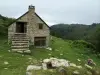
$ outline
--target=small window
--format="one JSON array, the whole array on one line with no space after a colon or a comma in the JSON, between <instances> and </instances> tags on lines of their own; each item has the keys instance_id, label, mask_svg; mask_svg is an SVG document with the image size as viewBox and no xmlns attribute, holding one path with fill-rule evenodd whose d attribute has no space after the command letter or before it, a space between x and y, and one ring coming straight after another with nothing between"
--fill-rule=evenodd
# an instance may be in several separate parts
<instances>
[{"instance_id":1,"label":"small window","mask_svg":"<svg viewBox=\"0 0 100 75\"><path fill-rule=\"evenodd\" d=\"M43 24L41 23L39 23L39 29L43 29Z\"/></svg>"}]
</instances>

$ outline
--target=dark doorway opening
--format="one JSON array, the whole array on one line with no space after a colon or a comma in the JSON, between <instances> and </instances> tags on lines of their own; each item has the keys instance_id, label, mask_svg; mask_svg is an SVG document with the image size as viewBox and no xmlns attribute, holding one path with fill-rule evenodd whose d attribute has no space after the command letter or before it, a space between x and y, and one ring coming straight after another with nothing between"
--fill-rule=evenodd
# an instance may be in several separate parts
<instances>
[{"instance_id":1,"label":"dark doorway opening","mask_svg":"<svg viewBox=\"0 0 100 75\"><path fill-rule=\"evenodd\" d=\"M35 37L34 40L34 45L37 46L46 46L46 37Z\"/></svg>"},{"instance_id":2,"label":"dark doorway opening","mask_svg":"<svg viewBox=\"0 0 100 75\"><path fill-rule=\"evenodd\" d=\"M27 31L26 27L27 29L26 25L27 27L27 22L16 22L16 32L19 33L26 33L26 29Z\"/></svg>"}]
</instances>

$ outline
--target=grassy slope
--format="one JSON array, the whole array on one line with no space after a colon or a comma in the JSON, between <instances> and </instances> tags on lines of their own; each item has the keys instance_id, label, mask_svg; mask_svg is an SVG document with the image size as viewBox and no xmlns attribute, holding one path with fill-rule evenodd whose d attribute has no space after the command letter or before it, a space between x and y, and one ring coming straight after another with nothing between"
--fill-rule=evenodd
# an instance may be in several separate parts
<instances>
[{"instance_id":1,"label":"grassy slope","mask_svg":"<svg viewBox=\"0 0 100 75\"><path fill-rule=\"evenodd\" d=\"M88 58L89 57L91 58L96 62L98 68L99 68L98 66L100 66L100 59L97 58L96 55L90 53L89 50L89 49L81 47L79 48L75 48L72 44L71 45L72 41L65 41L59 38L55 38L55 37L53 38L54 40L51 45L51 46L53 49L53 51L51 51L44 49L35 49L31 48L32 52L31 56L29 55L22 56L21 54L13 53L7 51L11 49L10 48L7 44L7 38L3 37L1 37L0 40L0 75L25 75L25 73L27 65L32 64L30 63L36 64L40 64L39 61L45 58L48 58L52 56L59 58L63 58L68 60L79 65L81 65L79 64L83 65L87 62L86 61ZM7 65L4 64L4 60L5 61L9 62L9 64ZM80 63L76 60L79 59L82 61ZM28 58L32 58L34 59L30 61ZM9 69L4 69L4 68L8 68ZM51 54L51 56L49 55L47 54ZM62 54L64 55L59 55Z\"/></svg>"}]
</instances>

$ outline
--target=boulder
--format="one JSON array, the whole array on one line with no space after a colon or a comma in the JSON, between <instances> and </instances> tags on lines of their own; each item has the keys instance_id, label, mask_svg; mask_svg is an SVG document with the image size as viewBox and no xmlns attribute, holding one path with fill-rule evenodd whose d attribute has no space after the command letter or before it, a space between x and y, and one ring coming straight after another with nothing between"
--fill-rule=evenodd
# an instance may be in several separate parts
<instances>
[{"instance_id":1,"label":"boulder","mask_svg":"<svg viewBox=\"0 0 100 75\"><path fill-rule=\"evenodd\" d=\"M27 67L27 71L38 70L42 69L42 66L30 65Z\"/></svg>"}]
</instances>

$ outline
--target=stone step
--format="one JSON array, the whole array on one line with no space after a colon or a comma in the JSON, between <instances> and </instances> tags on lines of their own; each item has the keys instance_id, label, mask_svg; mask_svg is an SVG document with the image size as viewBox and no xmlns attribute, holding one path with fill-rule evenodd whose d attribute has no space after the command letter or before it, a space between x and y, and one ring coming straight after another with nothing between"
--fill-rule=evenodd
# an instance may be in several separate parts
<instances>
[{"instance_id":1,"label":"stone step","mask_svg":"<svg viewBox=\"0 0 100 75\"><path fill-rule=\"evenodd\" d=\"M16 46L16 45L20 46L29 45L28 43L12 43L12 46Z\"/></svg>"},{"instance_id":2,"label":"stone step","mask_svg":"<svg viewBox=\"0 0 100 75\"><path fill-rule=\"evenodd\" d=\"M10 46L13 48L29 48L29 46L27 45L21 46L15 45L17 46Z\"/></svg>"},{"instance_id":3,"label":"stone step","mask_svg":"<svg viewBox=\"0 0 100 75\"><path fill-rule=\"evenodd\" d=\"M12 49L12 51L26 51L30 49L28 49Z\"/></svg>"},{"instance_id":4,"label":"stone step","mask_svg":"<svg viewBox=\"0 0 100 75\"><path fill-rule=\"evenodd\" d=\"M24 50L29 50L29 47L14 47L11 49L23 49L21 50L26 49Z\"/></svg>"},{"instance_id":5,"label":"stone step","mask_svg":"<svg viewBox=\"0 0 100 75\"><path fill-rule=\"evenodd\" d=\"M16 46L11 46L12 49L29 49L29 47L27 46L18 46L20 47Z\"/></svg>"},{"instance_id":6,"label":"stone step","mask_svg":"<svg viewBox=\"0 0 100 75\"><path fill-rule=\"evenodd\" d=\"M20 46L26 46L27 45L28 46L30 44L26 43L12 43L12 46L17 46L15 45Z\"/></svg>"},{"instance_id":7,"label":"stone step","mask_svg":"<svg viewBox=\"0 0 100 75\"><path fill-rule=\"evenodd\" d=\"M31 51L29 50L23 50L13 49L12 52L24 53L31 53Z\"/></svg>"},{"instance_id":8,"label":"stone step","mask_svg":"<svg viewBox=\"0 0 100 75\"><path fill-rule=\"evenodd\" d=\"M30 39L27 37L12 37L12 39Z\"/></svg>"},{"instance_id":9,"label":"stone step","mask_svg":"<svg viewBox=\"0 0 100 75\"><path fill-rule=\"evenodd\" d=\"M12 45L14 43L25 43L26 44L27 43L28 45L29 41L12 41Z\"/></svg>"},{"instance_id":10,"label":"stone step","mask_svg":"<svg viewBox=\"0 0 100 75\"><path fill-rule=\"evenodd\" d=\"M31 52L29 49L29 38L25 35L27 34L21 33L16 33L12 38L12 46L11 47L13 52L18 52L22 53L25 52L29 52L27 53Z\"/></svg>"},{"instance_id":11,"label":"stone step","mask_svg":"<svg viewBox=\"0 0 100 75\"><path fill-rule=\"evenodd\" d=\"M29 39L12 39L12 41L29 41Z\"/></svg>"},{"instance_id":12,"label":"stone step","mask_svg":"<svg viewBox=\"0 0 100 75\"><path fill-rule=\"evenodd\" d=\"M28 43L26 42L12 42L12 45L29 45L29 41Z\"/></svg>"}]
</instances>

